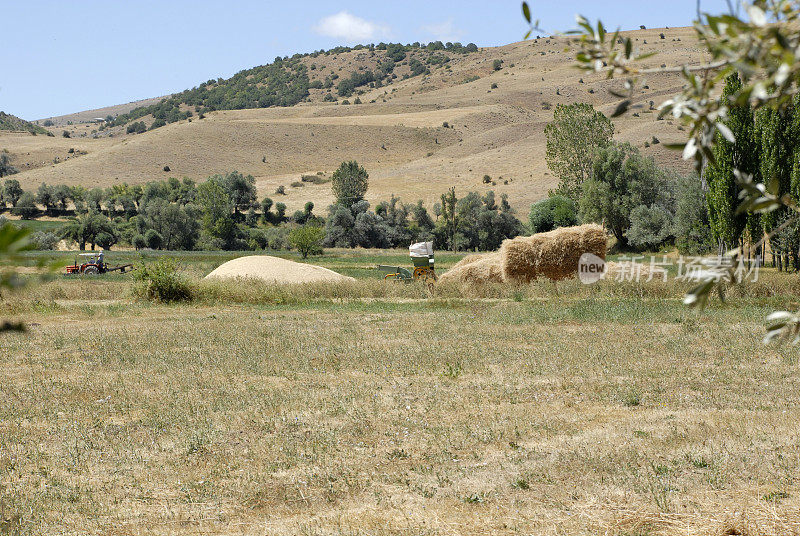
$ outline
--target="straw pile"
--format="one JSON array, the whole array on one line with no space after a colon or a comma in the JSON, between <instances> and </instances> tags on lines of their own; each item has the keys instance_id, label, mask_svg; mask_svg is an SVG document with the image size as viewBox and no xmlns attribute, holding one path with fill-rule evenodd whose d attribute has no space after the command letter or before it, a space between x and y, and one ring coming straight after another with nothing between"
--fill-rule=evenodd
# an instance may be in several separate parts
<instances>
[{"instance_id":1,"label":"straw pile","mask_svg":"<svg viewBox=\"0 0 800 536\"><path fill-rule=\"evenodd\" d=\"M528 282L539 277L546 277L555 281L577 275L579 258L585 253L592 253L605 260L607 238L603 228L595 224L561 228L549 232L504 241L499 252L467 256L440 277L440 282L455 281L463 283L514 282Z\"/></svg>"},{"instance_id":2,"label":"straw pile","mask_svg":"<svg viewBox=\"0 0 800 536\"><path fill-rule=\"evenodd\" d=\"M300 263L272 256L247 256L237 258L222 264L205 277L208 279L258 279L272 283L295 283L355 281L350 277L344 276L333 271L319 266Z\"/></svg>"},{"instance_id":3,"label":"straw pile","mask_svg":"<svg viewBox=\"0 0 800 536\"><path fill-rule=\"evenodd\" d=\"M470 255L461 260L449 270L438 279L443 282L454 281L465 283L474 283L478 284L492 282L503 282L502 264L499 252L479 255Z\"/></svg>"},{"instance_id":4,"label":"straw pile","mask_svg":"<svg viewBox=\"0 0 800 536\"><path fill-rule=\"evenodd\" d=\"M607 241L606 233L600 225L588 224L574 227L559 228L549 232L504 241L499 252L502 258L504 280L528 282L539 277L546 277L554 281L565 279L577 274L579 259L585 253L591 253L605 260Z\"/></svg>"}]
</instances>

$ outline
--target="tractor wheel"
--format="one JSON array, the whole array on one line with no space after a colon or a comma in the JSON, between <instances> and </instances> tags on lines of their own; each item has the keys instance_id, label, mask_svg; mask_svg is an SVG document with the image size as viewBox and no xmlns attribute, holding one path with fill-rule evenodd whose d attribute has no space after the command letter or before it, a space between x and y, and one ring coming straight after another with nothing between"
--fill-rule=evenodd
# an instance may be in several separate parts
<instances>
[{"instance_id":1,"label":"tractor wheel","mask_svg":"<svg viewBox=\"0 0 800 536\"><path fill-rule=\"evenodd\" d=\"M95 275L99 274L99 270L97 266L88 266L83 270L83 274L86 275Z\"/></svg>"}]
</instances>

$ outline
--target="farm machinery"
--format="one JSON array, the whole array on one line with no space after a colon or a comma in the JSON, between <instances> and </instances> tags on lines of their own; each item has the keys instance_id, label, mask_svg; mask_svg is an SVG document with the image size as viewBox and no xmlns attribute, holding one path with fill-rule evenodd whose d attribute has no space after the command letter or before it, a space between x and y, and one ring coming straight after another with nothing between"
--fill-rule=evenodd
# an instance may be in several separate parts
<instances>
[{"instance_id":1,"label":"farm machinery","mask_svg":"<svg viewBox=\"0 0 800 536\"><path fill-rule=\"evenodd\" d=\"M434 259L433 242L422 242L413 244L409 247L409 251L413 266L413 271L400 266L380 265L377 266L378 270L385 273L384 280L390 280L408 282L419 280L429 284L434 283L437 279L434 267Z\"/></svg>"},{"instance_id":2,"label":"farm machinery","mask_svg":"<svg viewBox=\"0 0 800 536\"><path fill-rule=\"evenodd\" d=\"M75 274L94 275L117 271L124 273L133 269L133 264L126 264L115 266L108 265L104 260L104 253L102 250L96 253L81 253L76 256L75 260L75 264L66 267L66 274Z\"/></svg>"}]
</instances>

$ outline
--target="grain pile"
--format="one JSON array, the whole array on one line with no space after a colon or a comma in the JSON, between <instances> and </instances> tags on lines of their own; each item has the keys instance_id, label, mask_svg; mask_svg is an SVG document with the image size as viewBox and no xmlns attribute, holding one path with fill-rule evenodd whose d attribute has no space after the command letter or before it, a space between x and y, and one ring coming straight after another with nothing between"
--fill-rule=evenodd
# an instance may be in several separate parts
<instances>
[{"instance_id":1,"label":"grain pile","mask_svg":"<svg viewBox=\"0 0 800 536\"><path fill-rule=\"evenodd\" d=\"M204 278L209 279L258 279L272 283L285 283L330 282L355 281L350 277L344 276L328 269L318 266L296 262L272 256L246 256L237 258L222 264Z\"/></svg>"},{"instance_id":2,"label":"grain pile","mask_svg":"<svg viewBox=\"0 0 800 536\"><path fill-rule=\"evenodd\" d=\"M585 253L591 253L605 260L607 241L605 230L600 225L589 224L573 227L561 228L548 232L504 241L500 250L503 266L504 280L527 282L544 276L554 281L565 279L577 274L579 259Z\"/></svg>"},{"instance_id":3,"label":"grain pile","mask_svg":"<svg viewBox=\"0 0 800 536\"><path fill-rule=\"evenodd\" d=\"M501 258L498 252L479 255L469 255L463 259L440 277L441 282L454 281L466 283L473 283L504 282L503 275Z\"/></svg>"}]
</instances>

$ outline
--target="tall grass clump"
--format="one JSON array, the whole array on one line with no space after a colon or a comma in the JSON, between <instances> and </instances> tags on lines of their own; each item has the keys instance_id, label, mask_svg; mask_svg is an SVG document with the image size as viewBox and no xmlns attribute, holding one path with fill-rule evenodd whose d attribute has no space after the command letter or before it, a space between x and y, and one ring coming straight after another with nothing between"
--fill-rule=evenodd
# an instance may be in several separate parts
<instances>
[{"instance_id":1,"label":"tall grass clump","mask_svg":"<svg viewBox=\"0 0 800 536\"><path fill-rule=\"evenodd\" d=\"M185 275L181 273L179 264L173 259L165 257L150 263L142 263L134 272L133 296L137 298L166 303L185 301L192 301L194 294L192 284Z\"/></svg>"}]
</instances>

